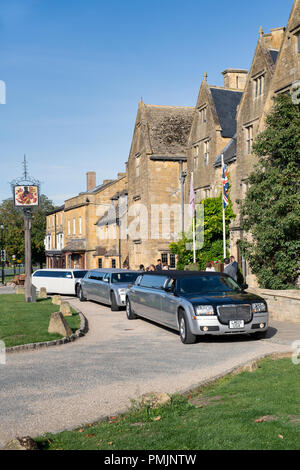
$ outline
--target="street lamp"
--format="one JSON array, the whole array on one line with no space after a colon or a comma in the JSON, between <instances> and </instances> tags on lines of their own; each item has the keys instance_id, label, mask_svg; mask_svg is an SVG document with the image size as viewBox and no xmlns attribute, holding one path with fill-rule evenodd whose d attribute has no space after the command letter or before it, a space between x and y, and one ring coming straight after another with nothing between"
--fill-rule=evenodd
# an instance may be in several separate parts
<instances>
[{"instance_id":1,"label":"street lamp","mask_svg":"<svg viewBox=\"0 0 300 470\"><path fill-rule=\"evenodd\" d=\"M4 225L2 224L0 225L1 233L1 255L2 273L2 285L4 285L5 281L5 264L4 247Z\"/></svg>"}]
</instances>

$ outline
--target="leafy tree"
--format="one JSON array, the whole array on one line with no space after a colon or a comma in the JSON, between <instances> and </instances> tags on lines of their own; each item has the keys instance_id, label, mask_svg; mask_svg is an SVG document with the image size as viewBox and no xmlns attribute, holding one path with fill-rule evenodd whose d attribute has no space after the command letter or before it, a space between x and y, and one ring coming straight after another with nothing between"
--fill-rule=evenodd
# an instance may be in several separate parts
<instances>
[{"instance_id":1,"label":"leafy tree","mask_svg":"<svg viewBox=\"0 0 300 470\"><path fill-rule=\"evenodd\" d=\"M272 289L283 289L294 287L299 273L300 237L300 109L298 105L293 104L290 96L283 95L275 99L274 106L266 121L266 129L257 138L253 146L254 153L259 157L259 161L249 178L250 187L245 200L241 205L242 223L243 229L251 234L251 239L241 243L241 248L245 258L249 261L252 271L257 277L261 287Z\"/></svg>"},{"instance_id":2,"label":"leafy tree","mask_svg":"<svg viewBox=\"0 0 300 470\"><path fill-rule=\"evenodd\" d=\"M201 250L196 251L197 262L200 269L205 269L207 262L215 261L223 259L223 222L222 199L222 194L219 197L206 199L200 202L204 205L204 244ZM193 262L193 252L189 250L186 250L186 243L191 242L192 236L192 232L191 228L183 239L170 244L170 248L171 252L178 255L177 269L182 269L187 265ZM235 218L235 214L233 213L231 201L226 209L225 213L226 217L226 236L228 241L229 231L229 227L231 220Z\"/></svg>"},{"instance_id":3,"label":"leafy tree","mask_svg":"<svg viewBox=\"0 0 300 470\"><path fill-rule=\"evenodd\" d=\"M12 256L16 255L17 259L24 260L24 217L21 209L14 208L13 199L5 199L0 206L0 221L4 226L4 244L7 254L8 260L12 260ZM44 242L46 230L46 214L55 208L50 200L44 195L40 195L40 206L37 208L33 208L33 215L31 231L32 241L32 262L42 264L45 260L45 251Z\"/></svg>"}]
</instances>

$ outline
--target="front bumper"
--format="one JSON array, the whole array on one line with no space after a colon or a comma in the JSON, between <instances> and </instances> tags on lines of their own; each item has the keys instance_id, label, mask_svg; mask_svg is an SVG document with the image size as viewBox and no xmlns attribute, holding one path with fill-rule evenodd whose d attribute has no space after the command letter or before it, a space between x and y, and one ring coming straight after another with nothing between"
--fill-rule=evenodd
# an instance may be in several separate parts
<instances>
[{"instance_id":1,"label":"front bumper","mask_svg":"<svg viewBox=\"0 0 300 470\"><path fill-rule=\"evenodd\" d=\"M121 294L117 291L115 291L115 295L117 303L117 304L119 307L123 307L126 306L126 299L127 291L123 295L123 293Z\"/></svg>"},{"instance_id":2,"label":"front bumper","mask_svg":"<svg viewBox=\"0 0 300 470\"><path fill-rule=\"evenodd\" d=\"M269 312L263 312L265 313L254 314L251 322L244 325L244 327L240 329L232 329L227 325L221 324L217 316L200 316L192 320L191 330L193 334L198 335L223 335L246 334L252 334L259 331L262 332L267 331L269 326ZM264 324L263 328L259 327ZM206 327L209 331L205 331Z\"/></svg>"}]
</instances>

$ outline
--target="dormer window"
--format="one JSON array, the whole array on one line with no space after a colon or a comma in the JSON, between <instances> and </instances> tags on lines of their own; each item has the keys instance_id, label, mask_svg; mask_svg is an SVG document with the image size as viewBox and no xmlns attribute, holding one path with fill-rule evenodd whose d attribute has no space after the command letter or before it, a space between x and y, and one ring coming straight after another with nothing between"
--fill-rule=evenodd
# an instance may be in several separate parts
<instances>
[{"instance_id":1,"label":"dormer window","mask_svg":"<svg viewBox=\"0 0 300 470\"><path fill-rule=\"evenodd\" d=\"M254 84L255 96L256 98L263 95L264 93L264 89L265 75L263 74L261 75L255 79L254 80Z\"/></svg>"}]
</instances>

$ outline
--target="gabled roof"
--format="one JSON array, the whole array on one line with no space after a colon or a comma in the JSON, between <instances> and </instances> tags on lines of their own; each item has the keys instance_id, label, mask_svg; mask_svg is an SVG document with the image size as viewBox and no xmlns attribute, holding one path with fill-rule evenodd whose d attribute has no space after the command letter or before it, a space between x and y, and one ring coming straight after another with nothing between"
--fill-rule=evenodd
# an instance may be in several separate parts
<instances>
[{"instance_id":1,"label":"gabled roof","mask_svg":"<svg viewBox=\"0 0 300 470\"><path fill-rule=\"evenodd\" d=\"M164 106L144 104L144 117L146 122L150 145L153 154L158 155L184 155L186 151L187 142L191 127L193 118L194 108L190 107Z\"/></svg>"},{"instance_id":2,"label":"gabled roof","mask_svg":"<svg viewBox=\"0 0 300 470\"><path fill-rule=\"evenodd\" d=\"M236 132L236 117L237 107L241 100L243 93L242 91L236 91L209 86L210 90L216 110L221 128L222 128L221 135L225 138L232 138Z\"/></svg>"}]
</instances>

